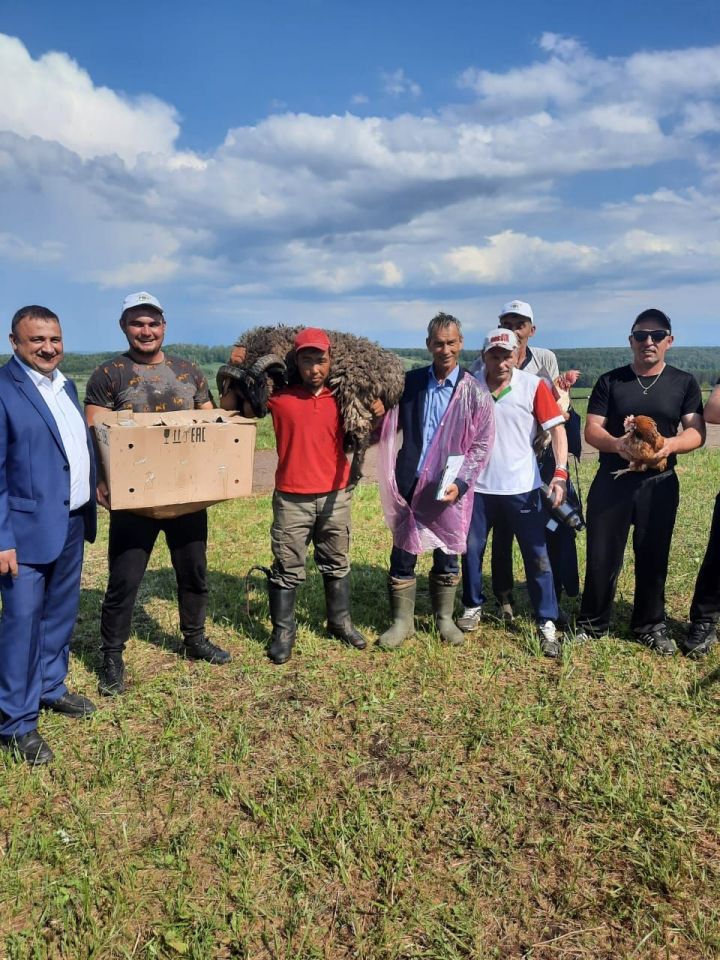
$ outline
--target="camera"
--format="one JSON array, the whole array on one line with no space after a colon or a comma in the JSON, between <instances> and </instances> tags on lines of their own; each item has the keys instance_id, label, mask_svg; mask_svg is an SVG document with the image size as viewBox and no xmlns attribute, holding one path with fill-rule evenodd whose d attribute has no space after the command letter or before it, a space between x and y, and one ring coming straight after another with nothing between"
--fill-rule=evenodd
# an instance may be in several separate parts
<instances>
[{"instance_id":1,"label":"camera","mask_svg":"<svg viewBox=\"0 0 720 960\"><path fill-rule=\"evenodd\" d=\"M556 530L559 525L563 525L578 532L585 528L585 523L580 508L570 503L566 500L558 506L554 506L552 497L549 487L543 483L540 487L545 505L551 515L551 517L546 526L552 531Z\"/></svg>"}]
</instances>

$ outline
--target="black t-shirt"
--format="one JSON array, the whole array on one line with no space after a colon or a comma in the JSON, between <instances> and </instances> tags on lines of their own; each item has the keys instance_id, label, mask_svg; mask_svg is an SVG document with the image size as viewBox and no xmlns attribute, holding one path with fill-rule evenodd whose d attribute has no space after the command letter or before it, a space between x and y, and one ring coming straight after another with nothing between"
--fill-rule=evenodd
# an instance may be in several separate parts
<instances>
[{"instance_id":1,"label":"black t-shirt","mask_svg":"<svg viewBox=\"0 0 720 960\"><path fill-rule=\"evenodd\" d=\"M91 375L86 388L85 403L113 410L131 410L137 413L148 412L152 413L196 409L210 399L207 380L198 367L190 361L180 358L166 356L162 362L157 364L140 364L133 361L129 354L120 354L98 366Z\"/></svg>"},{"instance_id":2,"label":"black t-shirt","mask_svg":"<svg viewBox=\"0 0 720 960\"><path fill-rule=\"evenodd\" d=\"M653 384L645 394L630 364L603 374L595 384L588 402L587 413L606 417L605 429L614 437L621 437L625 432L623 424L627 416L645 415L653 418L661 435L667 438L677 435L681 417L695 413L702 415L703 409L700 387L692 375L669 365L665 366L655 384L652 377L640 377L643 387ZM599 452L600 467L615 470L626 468L628 462L615 453ZM673 454L668 461L668 469L674 467L677 458Z\"/></svg>"}]
</instances>

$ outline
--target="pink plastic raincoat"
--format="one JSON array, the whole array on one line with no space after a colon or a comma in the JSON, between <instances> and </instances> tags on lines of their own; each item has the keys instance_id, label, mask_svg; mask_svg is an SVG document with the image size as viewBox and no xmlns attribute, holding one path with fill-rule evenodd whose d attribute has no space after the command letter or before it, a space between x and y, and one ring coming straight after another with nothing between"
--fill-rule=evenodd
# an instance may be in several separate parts
<instances>
[{"instance_id":1,"label":"pink plastic raincoat","mask_svg":"<svg viewBox=\"0 0 720 960\"><path fill-rule=\"evenodd\" d=\"M459 382L446 412L433 437L410 503L406 502L398 490L395 475L396 458L402 443L402 434L398 432L398 407L391 409L384 419L379 447L378 461L379 489L386 523L392 532L394 545L416 555L438 548L449 554L464 553L472 514L475 480L491 455L495 432L493 400L486 387L480 385L473 376L465 375ZM463 454L465 459L457 477L468 484L467 492L452 504L435 500L438 484L449 455Z\"/></svg>"}]
</instances>

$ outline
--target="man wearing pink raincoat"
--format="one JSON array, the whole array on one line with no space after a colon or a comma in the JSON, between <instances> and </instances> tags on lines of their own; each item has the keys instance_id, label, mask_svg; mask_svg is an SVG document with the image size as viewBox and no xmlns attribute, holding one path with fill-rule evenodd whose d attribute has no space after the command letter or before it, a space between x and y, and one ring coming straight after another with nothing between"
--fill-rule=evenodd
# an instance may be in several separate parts
<instances>
[{"instance_id":1,"label":"man wearing pink raincoat","mask_svg":"<svg viewBox=\"0 0 720 960\"><path fill-rule=\"evenodd\" d=\"M455 596L460 577L457 554L464 552L472 513L475 479L490 457L494 438L494 412L490 394L469 372L457 364L464 342L459 319L441 312L428 325L426 345L433 359L432 365L407 372L404 391L399 405L388 413L383 424L379 456L379 484L385 519L393 534L389 576L389 593L393 624L378 640L385 649L397 648L413 633L416 586L415 569L418 555L433 549L433 565L428 579L434 620L442 640L453 645L461 645L465 638L452 619ZM450 456L463 456L459 472L438 500L438 485Z\"/></svg>"}]
</instances>

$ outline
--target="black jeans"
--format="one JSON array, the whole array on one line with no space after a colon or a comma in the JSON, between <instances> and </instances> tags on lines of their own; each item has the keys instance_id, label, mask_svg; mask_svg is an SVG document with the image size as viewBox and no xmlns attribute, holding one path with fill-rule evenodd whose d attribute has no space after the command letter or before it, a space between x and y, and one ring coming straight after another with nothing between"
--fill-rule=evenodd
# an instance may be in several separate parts
<instances>
[{"instance_id":1,"label":"black jeans","mask_svg":"<svg viewBox=\"0 0 720 960\"><path fill-rule=\"evenodd\" d=\"M679 501L679 483L673 470L662 473L630 473L615 479L608 471L601 468L594 478L587 498L587 553L586 576L578 624L593 633L605 633L609 626L611 611L630 527L634 524L633 547L635 559L635 588L631 627L638 635L665 621L665 586L672 535Z\"/></svg>"},{"instance_id":2,"label":"black jeans","mask_svg":"<svg viewBox=\"0 0 720 960\"><path fill-rule=\"evenodd\" d=\"M208 599L206 554L207 534L207 512L202 510L175 518L159 520L125 511L111 512L108 553L109 579L101 614L101 646L104 653L117 653L122 651L130 635L132 615L138 591L158 534L164 531L177 581L180 629L187 644L203 638Z\"/></svg>"},{"instance_id":3,"label":"black jeans","mask_svg":"<svg viewBox=\"0 0 720 960\"><path fill-rule=\"evenodd\" d=\"M712 519L709 539L704 559L697 577L694 594L690 610L690 621L695 622L712 622L717 621L720 610L720 493L716 498Z\"/></svg>"},{"instance_id":4,"label":"black jeans","mask_svg":"<svg viewBox=\"0 0 720 960\"><path fill-rule=\"evenodd\" d=\"M390 577L398 579L413 579L415 575L415 569L418 557L414 554L393 546L390 559ZM457 555L444 553L441 549L435 549L433 553L433 564L431 572L438 575L449 574L459 577L459 564Z\"/></svg>"}]
</instances>

